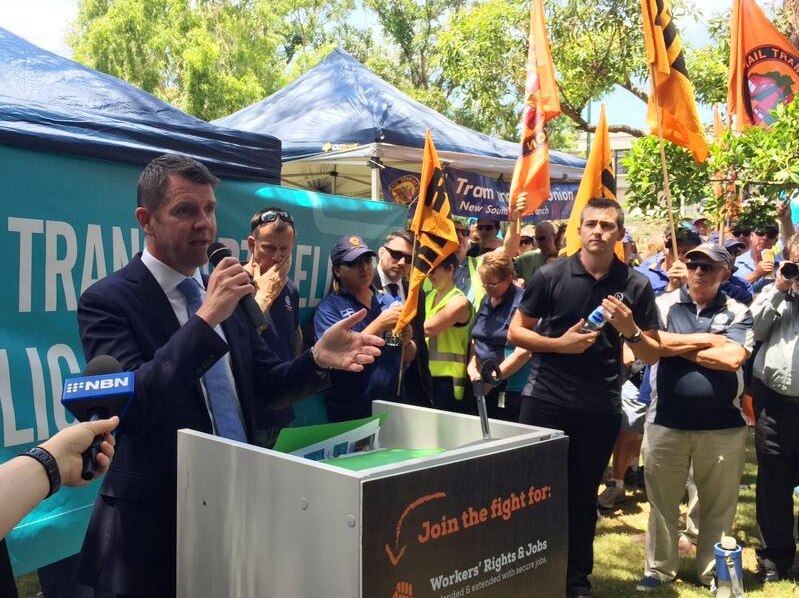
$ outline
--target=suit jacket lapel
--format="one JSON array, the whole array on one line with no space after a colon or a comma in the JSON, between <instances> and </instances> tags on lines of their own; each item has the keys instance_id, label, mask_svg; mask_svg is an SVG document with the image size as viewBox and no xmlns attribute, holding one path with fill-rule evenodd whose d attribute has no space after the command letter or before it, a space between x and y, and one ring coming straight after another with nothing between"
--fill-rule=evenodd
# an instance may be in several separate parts
<instances>
[{"instance_id":1,"label":"suit jacket lapel","mask_svg":"<svg viewBox=\"0 0 799 598\"><path fill-rule=\"evenodd\" d=\"M133 285L133 292L142 304L143 313L149 313L154 321L159 327L167 339L180 329L179 323L169 300L155 278L141 260L141 254L137 254L127 266L127 278Z\"/></svg>"}]
</instances>

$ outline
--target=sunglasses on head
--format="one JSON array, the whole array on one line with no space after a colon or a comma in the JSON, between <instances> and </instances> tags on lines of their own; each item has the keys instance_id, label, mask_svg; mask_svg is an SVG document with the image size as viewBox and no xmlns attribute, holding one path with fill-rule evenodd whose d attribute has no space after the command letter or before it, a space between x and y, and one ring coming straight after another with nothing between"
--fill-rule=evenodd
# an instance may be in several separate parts
<instances>
[{"instance_id":1,"label":"sunglasses on head","mask_svg":"<svg viewBox=\"0 0 799 598\"><path fill-rule=\"evenodd\" d=\"M493 225L477 225L477 229L480 231L488 231L495 230L496 227Z\"/></svg>"},{"instance_id":2,"label":"sunglasses on head","mask_svg":"<svg viewBox=\"0 0 799 598\"><path fill-rule=\"evenodd\" d=\"M704 272L710 273L714 272L723 268L723 266L719 264L713 264L705 262L688 262L686 265L687 268L692 271L698 269Z\"/></svg>"},{"instance_id":3,"label":"sunglasses on head","mask_svg":"<svg viewBox=\"0 0 799 598\"><path fill-rule=\"evenodd\" d=\"M252 230L255 230L258 226L276 221L278 218L283 221L294 226L294 220L292 216L283 210L268 210L259 215L253 225Z\"/></svg>"},{"instance_id":4,"label":"sunglasses on head","mask_svg":"<svg viewBox=\"0 0 799 598\"><path fill-rule=\"evenodd\" d=\"M410 263L412 259L412 255L404 252L400 251L385 246L383 247L395 261L400 261L401 259L405 259L406 263Z\"/></svg>"},{"instance_id":5,"label":"sunglasses on head","mask_svg":"<svg viewBox=\"0 0 799 598\"><path fill-rule=\"evenodd\" d=\"M778 232L775 228L767 228L763 230L759 230L755 231L755 234L760 237L765 236L770 239L776 239Z\"/></svg>"}]
</instances>

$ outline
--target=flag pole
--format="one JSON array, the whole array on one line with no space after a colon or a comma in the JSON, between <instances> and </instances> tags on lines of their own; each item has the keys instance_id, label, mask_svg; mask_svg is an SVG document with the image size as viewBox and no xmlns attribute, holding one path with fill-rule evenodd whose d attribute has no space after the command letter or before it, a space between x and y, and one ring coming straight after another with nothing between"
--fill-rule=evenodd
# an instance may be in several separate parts
<instances>
[{"instance_id":1,"label":"flag pole","mask_svg":"<svg viewBox=\"0 0 799 598\"><path fill-rule=\"evenodd\" d=\"M672 200L670 192L668 172L662 128L662 114L658 98L654 64L650 64L650 68L652 80L652 87L655 98L655 103L657 119L659 144L660 153L664 185L664 193L666 200L672 242L671 247L674 260L678 260L677 242L676 227L674 219Z\"/></svg>"},{"instance_id":2,"label":"flag pole","mask_svg":"<svg viewBox=\"0 0 799 598\"><path fill-rule=\"evenodd\" d=\"M398 376L398 381L395 396L400 398L401 387L404 375L404 360L406 345L404 342L401 347L400 364ZM417 235L414 235L414 239L411 262L411 274L413 271L413 266L417 253L417 249L419 244ZM418 309L418 294L417 296L417 311ZM417 198L417 209L419 209L418 200ZM417 346L417 354L419 348ZM406 295L406 302L408 298Z\"/></svg>"}]
</instances>

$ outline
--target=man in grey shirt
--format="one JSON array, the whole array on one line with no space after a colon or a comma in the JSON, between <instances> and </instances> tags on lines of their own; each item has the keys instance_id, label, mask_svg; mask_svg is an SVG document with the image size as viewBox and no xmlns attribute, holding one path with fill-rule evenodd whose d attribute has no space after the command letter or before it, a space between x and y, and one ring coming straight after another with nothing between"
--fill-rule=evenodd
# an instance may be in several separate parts
<instances>
[{"instance_id":1,"label":"man in grey shirt","mask_svg":"<svg viewBox=\"0 0 799 598\"><path fill-rule=\"evenodd\" d=\"M761 537L761 546L757 551L759 574L764 583L785 579L794 559L796 548L793 532L794 515L792 494L799 472L799 408L799 358L797 353L799 342L799 303L796 299L799 292L799 270L796 266L799 261L799 234L795 234L787 241L786 250L789 259L775 269L775 283L765 287L752 305L755 340L763 343L756 355L750 392L753 397L756 417L756 449L758 460L758 471L756 497L757 519Z\"/></svg>"}]
</instances>

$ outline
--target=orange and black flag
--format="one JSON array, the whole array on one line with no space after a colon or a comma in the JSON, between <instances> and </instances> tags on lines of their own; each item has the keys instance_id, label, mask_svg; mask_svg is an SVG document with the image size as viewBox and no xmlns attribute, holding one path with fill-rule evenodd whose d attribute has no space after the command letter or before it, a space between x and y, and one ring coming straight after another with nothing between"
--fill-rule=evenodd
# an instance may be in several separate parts
<instances>
[{"instance_id":1,"label":"orange and black flag","mask_svg":"<svg viewBox=\"0 0 799 598\"><path fill-rule=\"evenodd\" d=\"M566 230L566 255L572 255L581 249L581 241L579 233L581 212L591 197L601 197L616 200L616 181L604 104L602 104L600 114L595 133L595 137L571 213ZM622 242L617 242L615 250L620 259L624 260L624 252Z\"/></svg>"},{"instance_id":2,"label":"orange and black flag","mask_svg":"<svg viewBox=\"0 0 799 598\"><path fill-rule=\"evenodd\" d=\"M740 132L747 126L757 125L768 128L776 119L770 112L780 104L788 105L799 92L799 50L777 29L753 0L734 0L730 24L731 34L729 84L728 89L728 112L735 117L735 129Z\"/></svg>"},{"instance_id":3,"label":"orange and black flag","mask_svg":"<svg viewBox=\"0 0 799 598\"><path fill-rule=\"evenodd\" d=\"M653 135L659 135L675 144L690 150L698 162L704 162L709 151L704 128L699 118L694 96L693 86L689 80L684 58L683 48L669 9L668 0L641 0L645 46L652 81L648 104L647 121Z\"/></svg>"},{"instance_id":4,"label":"orange and black flag","mask_svg":"<svg viewBox=\"0 0 799 598\"><path fill-rule=\"evenodd\" d=\"M455 251L460 245L451 215L450 202L446 191L444 177L439 159L428 129L426 136L418 200L411 228L415 236L414 258L411 270L408 295L403 310L395 327L394 334L398 334L411 322L417 311L420 288L425 277L445 258Z\"/></svg>"},{"instance_id":5,"label":"orange and black flag","mask_svg":"<svg viewBox=\"0 0 799 598\"><path fill-rule=\"evenodd\" d=\"M546 129L546 123L561 113L553 65L550 53L542 4L542 0L534 0L531 12L526 84L521 126L521 146L520 155L516 163L510 189L509 214L511 218L515 200L521 192L527 192L527 206L522 215L532 213L550 197L549 150Z\"/></svg>"}]
</instances>

